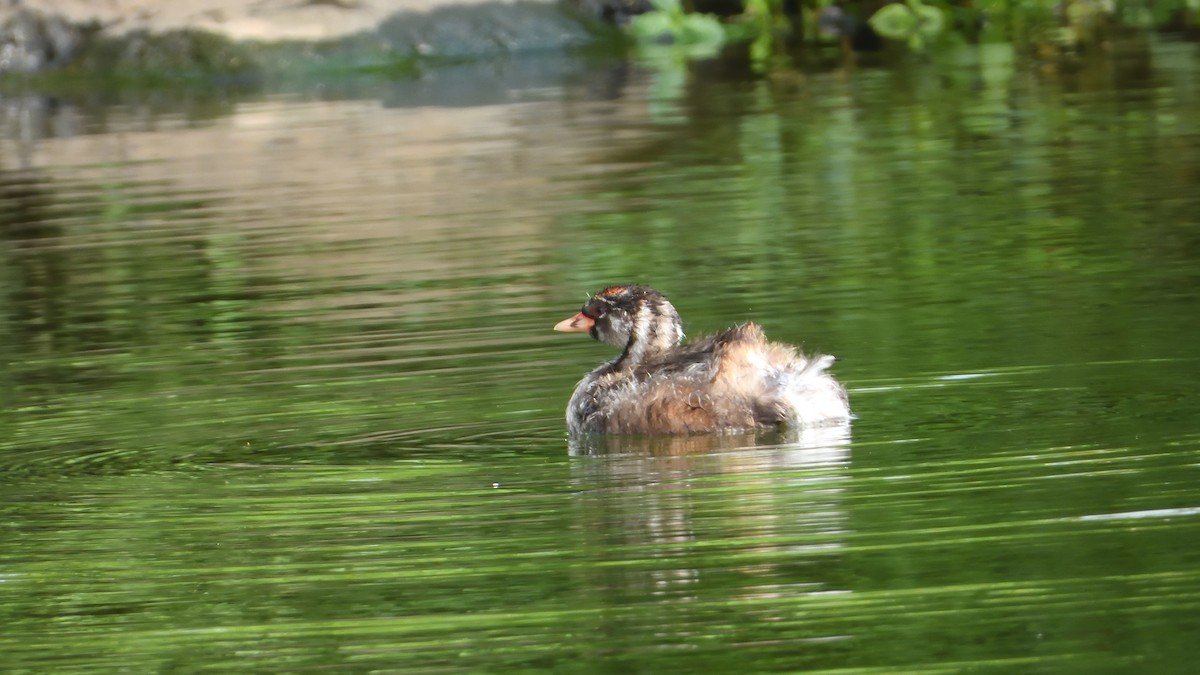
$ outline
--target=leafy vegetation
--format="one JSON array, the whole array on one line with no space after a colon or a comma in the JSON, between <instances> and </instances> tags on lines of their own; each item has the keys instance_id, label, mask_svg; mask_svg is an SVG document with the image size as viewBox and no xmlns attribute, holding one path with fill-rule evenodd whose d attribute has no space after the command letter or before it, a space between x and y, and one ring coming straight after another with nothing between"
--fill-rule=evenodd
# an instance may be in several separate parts
<instances>
[{"instance_id":1,"label":"leafy vegetation","mask_svg":"<svg viewBox=\"0 0 1200 675\"><path fill-rule=\"evenodd\" d=\"M694 56L710 56L715 54L725 42L725 32L718 20L712 15L686 12L679 0L651 0L656 10L632 17L631 30L638 41L645 45L675 46Z\"/></svg>"},{"instance_id":2,"label":"leafy vegetation","mask_svg":"<svg viewBox=\"0 0 1200 675\"><path fill-rule=\"evenodd\" d=\"M927 42L941 34L945 25L944 13L936 7L924 3L919 0L908 0L904 3L895 3L886 5L873 15L869 21L870 26L881 35L894 40L904 40L913 50L921 50Z\"/></svg>"},{"instance_id":3,"label":"leafy vegetation","mask_svg":"<svg viewBox=\"0 0 1200 675\"><path fill-rule=\"evenodd\" d=\"M874 34L873 49L881 37L917 52L926 50L939 40L952 42L988 40L1034 45L1047 44L1069 49L1083 49L1110 39L1114 33L1123 30L1166 29L1197 30L1200 0L892 0L799 0L790 3L783 0L743 0L739 14L721 17L685 12L680 0L655 0L655 10L635 18L632 34L639 44L669 45L684 51L688 57L708 56L725 42L745 44L752 63L760 70L779 60L787 45L840 45L849 52L865 48L861 40L866 33Z\"/></svg>"}]
</instances>

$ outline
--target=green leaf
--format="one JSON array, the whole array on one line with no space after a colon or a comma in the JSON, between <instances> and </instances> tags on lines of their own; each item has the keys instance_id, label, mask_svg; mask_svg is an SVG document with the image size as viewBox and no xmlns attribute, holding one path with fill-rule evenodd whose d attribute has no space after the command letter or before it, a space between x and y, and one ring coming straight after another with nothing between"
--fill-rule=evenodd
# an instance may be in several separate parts
<instances>
[{"instance_id":1,"label":"green leaf","mask_svg":"<svg viewBox=\"0 0 1200 675\"><path fill-rule=\"evenodd\" d=\"M701 14L688 14L683 22L681 41L687 44L707 47L715 50L720 48L725 40L725 32L720 22L713 15Z\"/></svg>"},{"instance_id":2,"label":"green leaf","mask_svg":"<svg viewBox=\"0 0 1200 675\"><path fill-rule=\"evenodd\" d=\"M890 39L906 41L915 50L921 50L927 41L937 36L944 30L946 23L944 14L939 8L922 3L921 0L908 0L908 4L895 3L884 6L867 21L876 32Z\"/></svg>"},{"instance_id":3,"label":"green leaf","mask_svg":"<svg viewBox=\"0 0 1200 675\"><path fill-rule=\"evenodd\" d=\"M748 15L765 16L770 16L771 10L769 0L745 0L744 5L744 14Z\"/></svg>"},{"instance_id":4,"label":"green leaf","mask_svg":"<svg viewBox=\"0 0 1200 675\"><path fill-rule=\"evenodd\" d=\"M684 11L680 0L651 0L651 3L657 12L669 15L682 15Z\"/></svg>"},{"instance_id":5,"label":"green leaf","mask_svg":"<svg viewBox=\"0 0 1200 675\"><path fill-rule=\"evenodd\" d=\"M888 38L898 40L904 40L916 30L917 16L906 6L902 4L889 4L879 9L868 21L872 28L881 35Z\"/></svg>"},{"instance_id":6,"label":"green leaf","mask_svg":"<svg viewBox=\"0 0 1200 675\"><path fill-rule=\"evenodd\" d=\"M630 29L636 40L642 43L652 43L660 41L666 36L674 40L675 25L669 16L660 12L649 12L632 17Z\"/></svg>"},{"instance_id":7,"label":"green leaf","mask_svg":"<svg viewBox=\"0 0 1200 675\"><path fill-rule=\"evenodd\" d=\"M917 30L924 38L931 38L941 33L945 25L945 19L941 10L936 7L924 4L917 0L909 0L910 7L917 19Z\"/></svg>"},{"instance_id":8,"label":"green leaf","mask_svg":"<svg viewBox=\"0 0 1200 675\"><path fill-rule=\"evenodd\" d=\"M706 14L681 14L674 16L662 11L652 11L633 17L630 28L632 34L643 47L678 49L691 58L703 58L715 55L726 41L726 35L724 27L716 17Z\"/></svg>"},{"instance_id":9,"label":"green leaf","mask_svg":"<svg viewBox=\"0 0 1200 675\"><path fill-rule=\"evenodd\" d=\"M770 34L764 33L751 43L749 51L752 62L759 64L764 63L769 60L773 53L773 41Z\"/></svg>"}]
</instances>

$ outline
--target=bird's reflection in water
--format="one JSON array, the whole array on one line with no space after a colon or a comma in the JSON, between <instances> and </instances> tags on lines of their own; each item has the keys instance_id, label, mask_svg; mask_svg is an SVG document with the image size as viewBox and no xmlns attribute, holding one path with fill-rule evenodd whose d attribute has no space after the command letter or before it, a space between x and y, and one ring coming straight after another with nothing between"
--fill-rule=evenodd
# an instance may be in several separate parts
<instances>
[{"instance_id":1,"label":"bird's reflection in water","mask_svg":"<svg viewBox=\"0 0 1200 675\"><path fill-rule=\"evenodd\" d=\"M712 454L773 449L790 456L790 461L799 465L822 464L835 457L847 457L850 437L850 427L848 423L838 425L811 427L785 431L750 431L741 433L670 435L585 434L572 435L568 440L568 448L571 456L603 456L612 459L624 458L679 457L698 458Z\"/></svg>"},{"instance_id":2,"label":"bird's reflection in water","mask_svg":"<svg viewBox=\"0 0 1200 675\"><path fill-rule=\"evenodd\" d=\"M829 574L846 533L847 516L841 502L848 478L850 429L845 425L802 429L789 434L767 433L679 436L579 436L569 440L573 476L579 504L577 528L595 557L606 564L592 568L608 577L591 588L604 588L609 597L599 602L620 602L628 595L665 602L694 601L703 597L706 584L738 584L734 596L745 598L775 598L797 594L845 590L837 574Z\"/></svg>"}]
</instances>

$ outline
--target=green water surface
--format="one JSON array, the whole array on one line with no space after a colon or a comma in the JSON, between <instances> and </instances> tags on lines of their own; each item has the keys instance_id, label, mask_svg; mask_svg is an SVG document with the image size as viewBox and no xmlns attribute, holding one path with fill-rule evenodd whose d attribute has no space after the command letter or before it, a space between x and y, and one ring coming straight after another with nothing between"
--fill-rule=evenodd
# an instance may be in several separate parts
<instances>
[{"instance_id":1,"label":"green water surface","mask_svg":"<svg viewBox=\"0 0 1200 675\"><path fill-rule=\"evenodd\" d=\"M575 64L483 100L463 101L436 82L387 84L336 99L309 92L230 102L214 114L142 104L42 108L40 122L12 121L0 148L0 669L10 672L878 672L1192 672L1200 633L1200 55L1194 45L1156 41L1068 72L1047 72L994 45L895 66L756 79L697 72L685 88L670 76L620 64ZM584 338L550 332L596 288L626 280L653 284L676 301L691 336L754 319L775 339L837 354L857 418L851 427L802 434L568 441L562 411L577 378L612 352Z\"/></svg>"}]
</instances>

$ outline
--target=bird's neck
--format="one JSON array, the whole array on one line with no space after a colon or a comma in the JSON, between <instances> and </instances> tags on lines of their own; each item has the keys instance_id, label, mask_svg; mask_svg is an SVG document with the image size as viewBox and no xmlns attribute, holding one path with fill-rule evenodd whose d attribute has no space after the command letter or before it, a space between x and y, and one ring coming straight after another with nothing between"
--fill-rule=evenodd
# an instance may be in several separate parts
<instances>
[{"instance_id":1,"label":"bird's neck","mask_svg":"<svg viewBox=\"0 0 1200 675\"><path fill-rule=\"evenodd\" d=\"M683 339L682 325L678 315L674 308L664 300L660 305L645 305L634 315L629 338L620 357L613 362L613 370L632 370L639 365L662 355L675 348Z\"/></svg>"}]
</instances>

